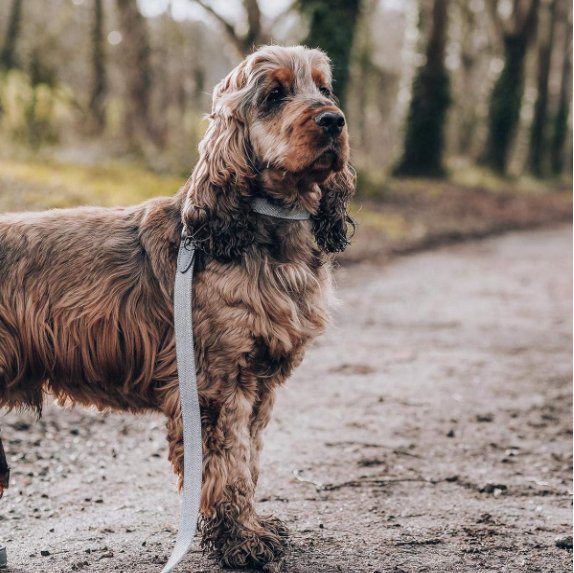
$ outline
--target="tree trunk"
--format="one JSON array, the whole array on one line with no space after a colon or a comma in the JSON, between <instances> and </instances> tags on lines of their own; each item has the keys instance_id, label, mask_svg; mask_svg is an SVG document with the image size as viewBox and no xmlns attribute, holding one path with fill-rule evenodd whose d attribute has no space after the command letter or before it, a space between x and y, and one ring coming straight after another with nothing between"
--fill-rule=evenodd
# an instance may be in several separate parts
<instances>
[{"instance_id":1,"label":"tree trunk","mask_svg":"<svg viewBox=\"0 0 574 573\"><path fill-rule=\"evenodd\" d=\"M531 0L529 11L521 24L514 26L512 31L505 32L503 37L504 57L504 65L502 71L495 84L490 97L489 108L487 143L483 157L483 163L501 175L506 174L512 144L519 124L525 78L525 63L528 46L535 31L540 0ZM515 10L519 11L520 2L514 2ZM518 21L518 13L514 18Z\"/></svg>"},{"instance_id":2,"label":"tree trunk","mask_svg":"<svg viewBox=\"0 0 574 573\"><path fill-rule=\"evenodd\" d=\"M123 73L127 87L127 101L125 101L124 122L124 132L129 144L135 144L141 138L149 136L155 144L160 144L159 138L152 122L150 108L152 81L151 52L145 20L138 9L137 0L117 0L120 22L120 27L123 38L122 46L123 56L122 61L124 69Z\"/></svg>"},{"instance_id":3,"label":"tree trunk","mask_svg":"<svg viewBox=\"0 0 574 573\"><path fill-rule=\"evenodd\" d=\"M467 1L463 0L459 2L459 8L461 32L460 57L461 61L460 70L460 81L464 91L468 92L468 97L464 97L457 101L456 135L457 153L462 156L470 157L476 137L476 131L479 123L477 98L472 92L473 87L476 86L476 68L480 58L476 45L476 38L475 31L478 27L477 16Z\"/></svg>"},{"instance_id":4,"label":"tree trunk","mask_svg":"<svg viewBox=\"0 0 574 573\"><path fill-rule=\"evenodd\" d=\"M104 35L104 17L103 0L94 0L94 12L92 32L92 82L90 100L89 104L93 130L95 134L100 134L104 131L106 124L106 107L107 85L105 44Z\"/></svg>"},{"instance_id":5,"label":"tree trunk","mask_svg":"<svg viewBox=\"0 0 574 573\"><path fill-rule=\"evenodd\" d=\"M23 0L13 0L12 3L5 40L0 57L0 68L7 70L17 67L17 60L15 50L20 31L22 19L22 8Z\"/></svg>"},{"instance_id":6,"label":"tree trunk","mask_svg":"<svg viewBox=\"0 0 574 573\"><path fill-rule=\"evenodd\" d=\"M529 148L529 168L533 175L541 177L547 174L547 144L548 134L546 130L547 122L549 78L554 37L558 0L551 0L546 16L548 26L547 30L538 30L541 36L539 44L538 59L537 97L534 109L534 114L531 128Z\"/></svg>"},{"instance_id":7,"label":"tree trunk","mask_svg":"<svg viewBox=\"0 0 574 573\"><path fill-rule=\"evenodd\" d=\"M300 7L303 14L310 18L310 30L304 43L311 48L318 47L325 51L331 59L333 67L333 86L343 108L345 108L347 87L349 76L350 60L360 8L360 0L300 0Z\"/></svg>"},{"instance_id":8,"label":"tree trunk","mask_svg":"<svg viewBox=\"0 0 574 573\"><path fill-rule=\"evenodd\" d=\"M444 64L448 22L448 0L434 0L431 29L426 51L426 62L418 70L413 81L412 94L406 129L404 152L401 160L395 171L396 176L426 176L435 177L444 175L443 157L444 145L444 132L446 115L450 102L449 78Z\"/></svg>"},{"instance_id":9,"label":"tree trunk","mask_svg":"<svg viewBox=\"0 0 574 573\"><path fill-rule=\"evenodd\" d=\"M553 121L551 141L551 171L553 175L558 176L563 172L565 156L565 145L568 133L568 119L570 111L572 76L572 23L570 18L565 24L565 46L559 98L557 111Z\"/></svg>"},{"instance_id":10,"label":"tree trunk","mask_svg":"<svg viewBox=\"0 0 574 573\"><path fill-rule=\"evenodd\" d=\"M246 12L248 23L248 31L243 41L244 45L244 52L249 53L255 47L256 47L262 37L261 20L261 14L258 1L256 0L243 0L244 8Z\"/></svg>"}]
</instances>

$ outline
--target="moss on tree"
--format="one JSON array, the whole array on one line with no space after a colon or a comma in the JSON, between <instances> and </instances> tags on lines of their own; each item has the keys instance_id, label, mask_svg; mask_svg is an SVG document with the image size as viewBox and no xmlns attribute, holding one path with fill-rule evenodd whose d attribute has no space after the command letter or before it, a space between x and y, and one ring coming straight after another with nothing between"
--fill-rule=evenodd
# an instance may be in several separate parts
<instances>
[{"instance_id":1,"label":"moss on tree","mask_svg":"<svg viewBox=\"0 0 574 573\"><path fill-rule=\"evenodd\" d=\"M397 176L416 176L439 177L444 175L443 155L445 144L445 136L444 131L447 112L451 102L449 77L444 64L444 59L448 19L447 10L448 0L435 0L433 8L431 32L426 51L426 62L418 69L413 82L411 101L407 120L403 155L394 172Z\"/></svg>"},{"instance_id":2,"label":"moss on tree","mask_svg":"<svg viewBox=\"0 0 574 573\"><path fill-rule=\"evenodd\" d=\"M513 141L519 124L521 107L524 90L525 74L524 68L525 64L526 46L523 37L509 35L504 38L505 54L504 67L493 88L490 98L488 120L488 138L483 160L486 165L498 173L505 174Z\"/></svg>"}]
</instances>

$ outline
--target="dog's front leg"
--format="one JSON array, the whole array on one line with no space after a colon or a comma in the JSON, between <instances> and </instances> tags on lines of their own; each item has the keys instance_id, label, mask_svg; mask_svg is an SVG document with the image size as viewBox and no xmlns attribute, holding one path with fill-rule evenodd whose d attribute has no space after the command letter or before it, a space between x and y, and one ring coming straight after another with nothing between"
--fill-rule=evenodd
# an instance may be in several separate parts
<instances>
[{"instance_id":1,"label":"dog's front leg","mask_svg":"<svg viewBox=\"0 0 574 573\"><path fill-rule=\"evenodd\" d=\"M257 516L255 510L255 482L252 475L251 464L252 447L251 427L255 398L251 392L237 386L222 403L212 431L207 432L204 465L204 481L202 501L202 528L204 545L215 550L225 567L261 567L280 559L284 551L284 538L273 528L266 527L266 523Z\"/></svg>"},{"instance_id":2,"label":"dog's front leg","mask_svg":"<svg viewBox=\"0 0 574 573\"><path fill-rule=\"evenodd\" d=\"M222 404L211 403L202 416L204 444L203 484L201 508L201 522L202 542L204 547L214 550L225 567L261 567L280 560L284 552L285 538L276 527L267 526L266 521L257 516L255 510L255 483L252 476L251 463L251 449L252 445L251 426L255 399L252 393L238 386L226 393ZM168 437L170 445L170 459L181 478L183 471L182 425L177 406L168 420Z\"/></svg>"},{"instance_id":3,"label":"dog's front leg","mask_svg":"<svg viewBox=\"0 0 574 573\"><path fill-rule=\"evenodd\" d=\"M275 400L276 389L279 383L272 379L265 379L259 382L259 393L257 401L252 413L250 424L251 446L250 467L252 479L255 486L257 486L260 468L260 457L263 444L263 432L268 425L270 421ZM271 515L260 515L258 519L268 531L271 531L286 543L288 538L289 532L285 524L277 518Z\"/></svg>"},{"instance_id":4,"label":"dog's front leg","mask_svg":"<svg viewBox=\"0 0 574 573\"><path fill-rule=\"evenodd\" d=\"M257 485L259 474L260 455L263 445L262 435L270 420L275 400L275 384L271 380L260 383L259 394L255 405L252 411L250 422L251 449L250 458L250 467L252 479L255 485Z\"/></svg>"}]
</instances>

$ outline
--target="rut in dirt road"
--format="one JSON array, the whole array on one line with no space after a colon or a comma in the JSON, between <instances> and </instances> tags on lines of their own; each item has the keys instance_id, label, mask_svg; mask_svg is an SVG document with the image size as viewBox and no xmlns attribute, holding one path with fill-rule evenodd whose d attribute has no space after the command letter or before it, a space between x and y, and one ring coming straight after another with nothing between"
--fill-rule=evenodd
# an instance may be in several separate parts
<instances>
[{"instance_id":1,"label":"rut in dirt road","mask_svg":"<svg viewBox=\"0 0 574 573\"><path fill-rule=\"evenodd\" d=\"M571 340L572 244L570 227L521 233L401 259L384 268L361 264L340 269L338 276L341 304L330 332L317 343L280 395L266 437L258 499L261 513L274 513L291 527L293 544L285 566L289 572L550 572L571 572L571 541L556 539L572 535ZM174 544L178 505L175 480L167 463L164 420L158 416L135 417L47 407L42 420L14 412L1 417L2 433L13 469L14 485L0 503L0 544L7 544L12 573L68 573L72 571L158 573ZM220 568L199 551L191 552L181 570L215 572Z\"/></svg>"}]
</instances>

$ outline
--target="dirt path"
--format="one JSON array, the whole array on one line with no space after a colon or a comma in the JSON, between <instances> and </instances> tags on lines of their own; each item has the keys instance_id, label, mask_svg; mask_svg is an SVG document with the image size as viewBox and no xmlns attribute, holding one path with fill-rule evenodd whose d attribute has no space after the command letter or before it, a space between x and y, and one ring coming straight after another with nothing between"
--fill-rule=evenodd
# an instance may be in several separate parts
<instances>
[{"instance_id":1,"label":"dirt path","mask_svg":"<svg viewBox=\"0 0 574 573\"><path fill-rule=\"evenodd\" d=\"M366 265L343 268L339 274L341 305L334 328L312 349L302 367L282 392L267 436L259 498L260 511L277 513L293 531L293 546L287 562L289 572L555 572L571 571L572 551L557 547L554 538L571 535L571 368L571 227L557 229L515 234L402 259L382 269ZM82 411L62 412L50 406L39 423L31 416L11 413L2 422L17 484L0 504L0 541L8 545L12 573L90 571L159 572L171 549L179 504L166 458L162 418L104 415ZM188 557L188 571L212 573L220 569L197 551Z\"/></svg>"}]
</instances>

